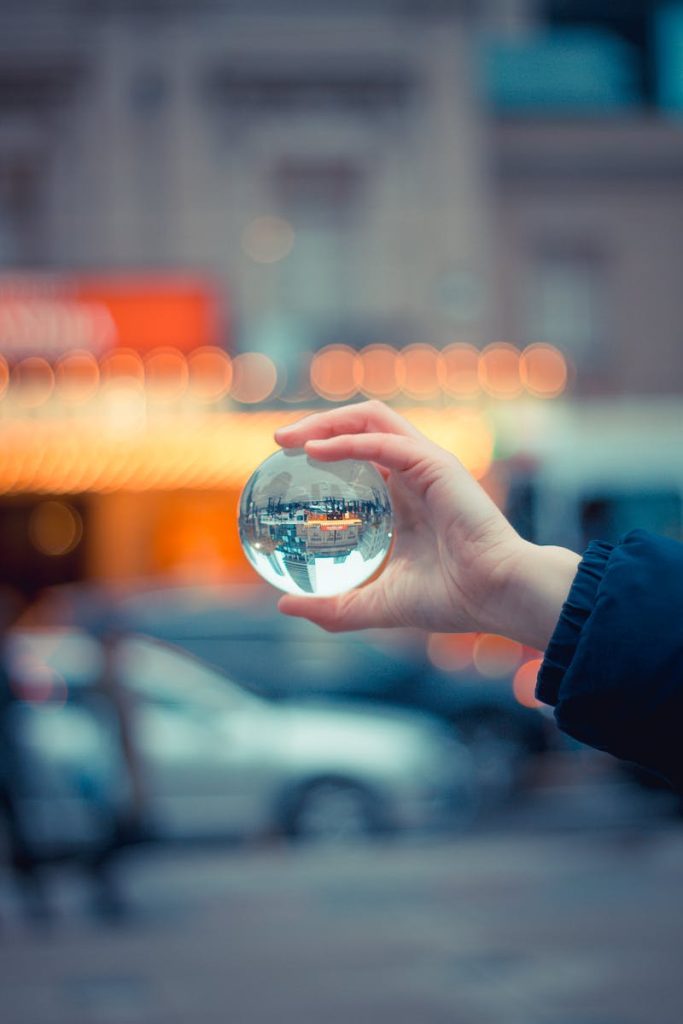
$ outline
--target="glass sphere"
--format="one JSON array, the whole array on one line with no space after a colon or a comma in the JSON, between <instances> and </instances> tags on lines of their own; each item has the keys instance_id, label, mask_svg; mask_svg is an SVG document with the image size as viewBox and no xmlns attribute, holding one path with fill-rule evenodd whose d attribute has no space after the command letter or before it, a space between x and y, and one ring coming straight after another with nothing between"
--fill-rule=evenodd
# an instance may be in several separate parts
<instances>
[{"instance_id":1,"label":"glass sphere","mask_svg":"<svg viewBox=\"0 0 683 1024\"><path fill-rule=\"evenodd\" d=\"M392 539L392 512L388 490L381 475L370 463L346 459L328 463L311 459L301 450L281 450L267 458L252 474L241 495L239 509L239 530L241 542L249 561L265 580L287 593L329 596L345 592L364 582L377 570L386 557Z\"/></svg>"}]
</instances>

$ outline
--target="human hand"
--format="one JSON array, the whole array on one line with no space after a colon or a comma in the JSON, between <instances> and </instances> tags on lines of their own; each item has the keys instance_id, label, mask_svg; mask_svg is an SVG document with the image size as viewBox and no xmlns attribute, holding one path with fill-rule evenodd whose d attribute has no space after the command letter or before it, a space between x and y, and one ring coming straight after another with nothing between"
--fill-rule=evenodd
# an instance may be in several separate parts
<instances>
[{"instance_id":1,"label":"human hand","mask_svg":"<svg viewBox=\"0 0 683 1024\"><path fill-rule=\"evenodd\" d=\"M353 458L372 461L386 473L395 516L395 546L383 573L364 587L336 597L316 598L287 595L278 604L283 613L304 617L329 630L349 630L373 627L411 626L443 632L485 631L501 633L538 647L546 645L576 569L577 556L558 548L539 548L523 540L457 458L420 434L408 421L381 403L372 401L314 414L276 432L275 439L283 448L304 448L307 454L321 462Z\"/></svg>"}]
</instances>

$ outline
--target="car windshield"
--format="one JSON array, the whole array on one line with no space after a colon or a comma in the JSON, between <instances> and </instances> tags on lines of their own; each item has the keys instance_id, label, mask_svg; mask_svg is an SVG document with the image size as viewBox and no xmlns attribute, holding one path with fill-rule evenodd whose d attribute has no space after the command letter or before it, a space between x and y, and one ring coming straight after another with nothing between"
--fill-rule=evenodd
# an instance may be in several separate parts
<instances>
[{"instance_id":1,"label":"car windshield","mask_svg":"<svg viewBox=\"0 0 683 1024\"><path fill-rule=\"evenodd\" d=\"M185 705L189 702L196 706L200 705L207 710L225 711L227 707L237 709L252 704L256 699L234 685L220 673L198 662L192 657L146 638L134 637L122 642L118 664L122 679L130 690L144 699L169 704Z\"/></svg>"}]
</instances>

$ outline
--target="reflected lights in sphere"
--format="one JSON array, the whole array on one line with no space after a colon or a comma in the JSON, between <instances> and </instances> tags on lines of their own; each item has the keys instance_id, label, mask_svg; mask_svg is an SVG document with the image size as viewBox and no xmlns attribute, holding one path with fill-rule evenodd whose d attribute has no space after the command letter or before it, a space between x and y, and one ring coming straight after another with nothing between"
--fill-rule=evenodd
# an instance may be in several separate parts
<instances>
[{"instance_id":1,"label":"reflected lights in sphere","mask_svg":"<svg viewBox=\"0 0 683 1024\"><path fill-rule=\"evenodd\" d=\"M24 408L36 408L45 403L50 397L54 388L54 373L48 361L41 357L29 357L20 361L14 368L12 372L12 383L18 389L17 400Z\"/></svg>"},{"instance_id":2,"label":"reflected lights in sphere","mask_svg":"<svg viewBox=\"0 0 683 1024\"><path fill-rule=\"evenodd\" d=\"M517 669L513 681L513 692L517 701L524 706L532 708L537 708L541 706L541 702L535 697L535 691L537 679L543 659L539 657L527 661Z\"/></svg>"},{"instance_id":3,"label":"reflected lights in sphere","mask_svg":"<svg viewBox=\"0 0 683 1024\"><path fill-rule=\"evenodd\" d=\"M556 397L564 391L567 383L567 364L563 355L556 347L543 343L528 345L521 354L519 370L522 383L528 392L538 397L545 398L551 398Z\"/></svg>"},{"instance_id":4,"label":"reflected lights in sphere","mask_svg":"<svg viewBox=\"0 0 683 1024\"><path fill-rule=\"evenodd\" d=\"M455 398L471 398L477 396L481 389L479 378L479 361L480 353L474 346L468 343L455 343L448 346L442 351L440 363L441 385L445 392Z\"/></svg>"},{"instance_id":5,"label":"reflected lights in sphere","mask_svg":"<svg viewBox=\"0 0 683 1024\"><path fill-rule=\"evenodd\" d=\"M360 374L360 389L366 397L385 400L395 397L399 392L404 381L404 369L403 362L396 351L391 346L383 344L373 344L362 349L359 356Z\"/></svg>"},{"instance_id":6,"label":"reflected lights in sphere","mask_svg":"<svg viewBox=\"0 0 683 1024\"><path fill-rule=\"evenodd\" d=\"M289 594L327 596L343 593L367 581L382 565L390 548L392 535L392 512L388 491L380 473L369 463L347 459L327 464L308 458L301 450L277 452L264 461L250 477L241 495L239 509L239 530L242 546L251 564L266 581Z\"/></svg>"},{"instance_id":7,"label":"reflected lights in sphere","mask_svg":"<svg viewBox=\"0 0 683 1024\"><path fill-rule=\"evenodd\" d=\"M444 671L456 671L465 669L472 664L474 647L477 636L475 633L449 634L434 633L429 636L427 644L427 652L429 659L434 666Z\"/></svg>"},{"instance_id":8,"label":"reflected lights in sphere","mask_svg":"<svg viewBox=\"0 0 683 1024\"><path fill-rule=\"evenodd\" d=\"M29 537L34 547L43 554L53 557L63 556L73 551L80 541L83 533L83 525L81 517L76 509L62 501L48 500L41 503L34 508L30 516L28 526Z\"/></svg>"},{"instance_id":9,"label":"reflected lights in sphere","mask_svg":"<svg viewBox=\"0 0 683 1024\"><path fill-rule=\"evenodd\" d=\"M83 404L95 395L99 385L100 373L97 361L93 354L86 350L77 350L62 357L57 364L55 372L58 395L63 401L73 405Z\"/></svg>"},{"instance_id":10,"label":"reflected lights in sphere","mask_svg":"<svg viewBox=\"0 0 683 1024\"><path fill-rule=\"evenodd\" d=\"M282 218L275 216L260 216L249 222L242 233L242 249L253 261L263 264L270 264L278 262L289 254L294 244L295 233L290 223Z\"/></svg>"},{"instance_id":11,"label":"reflected lights in sphere","mask_svg":"<svg viewBox=\"0 0 683 1024\"><path fill-rule=\"evenodd\" d=\"M439 367L440 359L440 353L432 346L425 344L414 344L406 347L402 350L400 356L403 366L403 373L404 377L402 389L407 396L418 400L426 400L436 397L440 389L440 371Z\"/></svg>"},{"instance_id":12,"label":"reflected lights in sphere","mask_svg":"<svg viewBox=\"0 0 683 1024\"><path fill-rule=\"evenodd\" d=\"M517 667L522 659L523 653L522 645L517 642L502 636L484 633L479 635L474 645L473 658L474 665L480 674L489 678L498 678L512 673Z\"/></svg>"},{"instance_id":13,"label":"reflected lights in sphere","mask_svg":"<svg viewBox=\"0 0 683 1024\"><path fill-rule=\"evenodd\" d=\"M481 351L479 362L479 380L482 388L492 397L502 399L510 399L518 396L522 389L520 378L519 358L520 354L516 347L508 343L501 342L491 344Z\"/></svg>"},{"instance_id":14,"label":"reflected lights in sphere","mask_svg":"<svg viewBox=\"0 0 683 1024\"><path fill-rule=\"evenodd\" d=\"M331 402L350 398L358 391L360 376L360 368L358 354L347 345L330 345L317 352L311 361L310 374L311 385L317 394Z\"/></svg>"},{"instance_id":15,"label":"reflected lights in sphere","mask_svg":"<svg viewBox=\"0 0 683 1024\"><path fill-rule=\"evenodd\" d=\"M272 395L277 385L277 370L274 363L269 357L262 353L248 352L236 356L232 363L233 376L231 394L236 401L245 404L254 404L264 401Z\"/></svg>"},{"instance_id":16,"label":"reflected lights in sphere","mask_svg":"<svg viewBox=\"0 0 683 1024\"><path fill-rule=\"evenodd\" d=\"M147 356L145 360L145 373L147 387L157 400L168 402L176 400L184 394L187 388L188 380L188 367L183 353L176 349L170 347L153 349Z\"/></svg>"},{"instance_id":17,"label":"reflected lights in sphere","mask_svg":"<svg viewBox=\"0 0 683 1024\"><path fill-rule=\"evenodd\" d=\"M195 399L204 403L209 403L217 401L227 395L230 390L233 373L231 360L227 353L216 347L207 346L196 350L188 357L189 387L190 392Z\"/></svg>"}]
</instances>

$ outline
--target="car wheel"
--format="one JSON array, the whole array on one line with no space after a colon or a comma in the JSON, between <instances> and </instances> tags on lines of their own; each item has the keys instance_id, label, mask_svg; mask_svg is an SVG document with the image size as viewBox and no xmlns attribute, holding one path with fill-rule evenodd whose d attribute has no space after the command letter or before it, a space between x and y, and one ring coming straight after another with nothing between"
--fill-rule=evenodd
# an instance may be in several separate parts
<instances>
[{"instance_id":1,"label":"car wheel","mask_svg":"<svg viewBox=\"0 0 683 1024\"><path fill-rule=\"evenodd\" d=\"M309 784L298 794L285 817L284 830L287 835L307 841L320 843L341 844L356 841L378 831L379 819L375 797L364 787L356 783L339 779L325 779Z\"/></svg>"}]
</instances>

